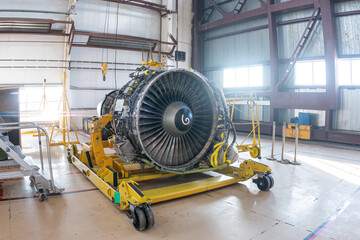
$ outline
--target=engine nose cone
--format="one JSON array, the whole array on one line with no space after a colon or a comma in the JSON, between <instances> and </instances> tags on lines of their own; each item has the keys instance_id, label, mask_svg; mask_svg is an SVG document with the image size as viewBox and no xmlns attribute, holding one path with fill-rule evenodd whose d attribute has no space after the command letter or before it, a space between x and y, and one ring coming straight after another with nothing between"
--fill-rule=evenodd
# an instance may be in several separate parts
<instances>
[{"instance_id":1,"label":"engine nose cone","mask_svg":"<svg viewBox=\"0 0 360 240\"><path fill-rule=\"evenodd\" d=\"M176 113L175 118L175 125L177 129L184 132L188 131L191 127L193 119L193 116L191 110L187 107L183 107L185 108L182 108Z\"/></svg>"},{"instance_id":2,"label":"engine nose cone","mask_svg":"<svg viewBox=\"0 0 360 240\"><path fill-rule=\"evenodd\" d=\"M185 133L191 129L192 124L193 120L193 116L192 112L188 106L185 103L181 102L172 102L166 109L163 116L163 123L164 127L167 131L167 132L176 137L184 135Z\"/></svg>"}]
</instances>

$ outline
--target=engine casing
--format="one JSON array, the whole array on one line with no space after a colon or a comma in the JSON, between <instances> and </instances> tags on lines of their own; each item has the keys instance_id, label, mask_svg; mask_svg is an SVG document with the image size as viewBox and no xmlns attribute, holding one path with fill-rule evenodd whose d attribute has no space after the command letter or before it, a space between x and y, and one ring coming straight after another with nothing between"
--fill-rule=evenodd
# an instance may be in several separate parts
<instances>
[{"instance_id":1,"label":"engine casing","mask_svg":"<svg viewBox=\"0 0 360 240\"><path fill-rule=\"evenodd\" d=\"M224 153L225 148L229 149L228 139L231 131L234 131L233 125L229 119L228 111L222 90L198 72L184 69L175 69L164 71L150 71L144 67L129 75L131 79L121 90L115 90L108 94L98 107L98 116L113 112L114 120L106 127L114 133L114 147L120 158L128 162L134 161L139 156L148 159L153 164L165 170L186 170L198 167L200 163L209 164L211 155L214 151L214 145L220 142L225 142L224 149L219 152ZM232 147L234 140L230 145L229 155L234 156Z\"/></svg>"}]
</instances>

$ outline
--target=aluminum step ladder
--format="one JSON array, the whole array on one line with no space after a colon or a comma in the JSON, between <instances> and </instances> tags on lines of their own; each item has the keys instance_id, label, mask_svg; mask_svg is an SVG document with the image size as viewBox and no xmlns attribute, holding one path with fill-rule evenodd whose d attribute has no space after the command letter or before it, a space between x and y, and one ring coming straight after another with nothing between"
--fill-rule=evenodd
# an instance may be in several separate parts
<instances>
[{"instance_id":1,"label":"aluminum step ladder","mask_svg":"<svg viewBox=\"0 0 360 240\"><path fill-rule=\"evenodd\" d=\"M237 14L241 12L245 5L247 1L248 0L238 0L235 6L233 11L235 15L236 14Z\"/></svg>"},{"instance_id":2,"label":"aluminum step ladder","mask_svg":"<svg viewBox=\"0 0 360 240\"><path fill-rule=\"evenodd\" d=\"M210 6L208 10L211 10L209 11L205 10L204 14L201 21L203 24L207 23L214 12L215 8L216 7Z\"/></svg>"},{"instance_id":3,"label":"aluminum step ladder","mask_svg":"<svg viewBox=\"0 0 360 240\"><path fill-rule=\"evenodd\" d=\"M297 45L285 70L282 75L281 79L278 83L277 86L278 88L284 85L287 80L289 75L295 64L298 58L301 54L306 44L309 39L311 34L314 29L318 19L319 19L321 12L321 8L316 8L313 12L303 33L298 44Z\"/></svg>"},{"instance_id":4,"label":"aluminum step ladder","mask_svg":"<svg viewBox=\"0 0 360 240\"><path fill-rule=\"evenodd\" d=\"M65 189L56 187L54 183L52 168L51 163L51 157L49 145L49 139L48 134L45 129L35 124L30 122L24 123L0 123L0 147L8 156L9 160L1 162L0 167L3 169L8 167L9 171L0 172L0 179L9 179L22 177L26 176L30 176L29 179L36 189L36 192L40 201L44 201L47 195L62 193L61 192ZM37 128L39 135L39 147L41 163L41 169L36 165L30 156L25 156L19 146L15 145L9 141L9 137L3 133L16 129L23 129L25 128ZM41 137L40 130L44 132L46 137L48 158L48 163L50 176L49 177L44 168L43 157L41 143ZM10 169L11 166L17 166L15 165L21 166L19 170Z\"/></svg>"}]
</instances>

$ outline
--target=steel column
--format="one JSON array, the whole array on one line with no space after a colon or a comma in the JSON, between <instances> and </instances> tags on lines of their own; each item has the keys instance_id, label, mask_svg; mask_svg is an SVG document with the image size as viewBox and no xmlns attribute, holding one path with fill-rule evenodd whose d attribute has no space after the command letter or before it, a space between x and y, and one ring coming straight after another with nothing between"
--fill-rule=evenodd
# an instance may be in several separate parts
<instances>
[{"instance_id":1,"label":"steel column","mask_svg":"<svg viewBox=\"0 0 360 240\"><path fill-rule=\"evenodd\" d=\"M203 1L198 1L194 0L193 3L193 10L194 12L193 21L192 44L192 68L200 72L202 71L202 55L203 41L203 37L201 33L199 31L199 27L201 23L201 21L203 17Z\"/></svg>"},{"instance_id":2,"label":"steel column","mask_svg":"<svg viewBox=\"0 0 360 240\"><path fill-rule=\"evenodd\" d=\"M277 31L276 16L270 10L272 4L274 4L274 0L267 0L267 4L268 6L267 10L268 22L269 35L270 51L270 55L271 87L271 94L270 98L272 103L273 93L278 91L277 90L276 86L278 79L278 44ZM270 122L273 122L275 119L275 109L271 104L270 106Z\"/></svg>"},{"instance_id":3,"label":"steel column","mask_svg":"<svg viewBox=\"0 0 360 240\"><path fill-rule=\"evenodd\" d=\"M335 22L333 4L333 0L320 0L320 6L322 14L323 35L324 39L324 47L326 67L326 91L328 95L329 104L331 105L331 109L338 109L338 86L336 78L336 66L337 56L336 39Z\"/></svg>"}]
</instances>

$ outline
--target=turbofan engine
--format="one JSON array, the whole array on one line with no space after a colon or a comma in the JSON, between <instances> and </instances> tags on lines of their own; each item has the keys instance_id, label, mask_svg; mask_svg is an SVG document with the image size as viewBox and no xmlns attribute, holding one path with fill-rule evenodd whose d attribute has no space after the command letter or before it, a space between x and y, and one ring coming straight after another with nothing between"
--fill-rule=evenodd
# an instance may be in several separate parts
<instances>
[{"instance_id":1,"label":"turbofan engine","mask_svg":"<svg viewBox=\"0 0 360 240\"><path fill-rule=\"evenodd\" d=\"M236 135L234 127L229 118L228 110L222 90L198 72L182 69L175 69L164 71L153 71L143 67L130 75L131 80L119 90L115 90L108 94L98 106L98 115L101 116L108 113L112 113L114 118L106 127L108 136L113 134L114 147L119 158L128 162L137 161L144 161L165 170L184 171L198 167L202 164L213 166L235 161L237 156L233 147Z\"/></svg>"}]
</instances>

